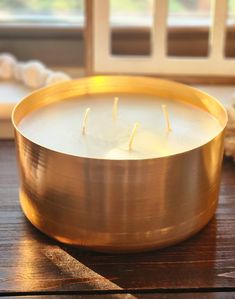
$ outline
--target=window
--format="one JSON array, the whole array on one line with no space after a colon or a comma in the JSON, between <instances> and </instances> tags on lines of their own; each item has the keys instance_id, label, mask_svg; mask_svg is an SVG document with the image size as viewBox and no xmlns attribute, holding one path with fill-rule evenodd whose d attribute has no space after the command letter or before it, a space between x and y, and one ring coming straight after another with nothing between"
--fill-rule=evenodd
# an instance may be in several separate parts
<instances>
[{"instance_id":1,"label":"window","mask_svg":"<svg viewBox=\"0 0 235 299\"><path fill-rule=\"evenodd\" d=\"M7 0L0 0L0 24L26 24L31 25L33 24L50 25L50 24L67 26L74 25L83 26L84 22L84 4L83 0L42 0L30 0L32 1L24 0L19 1L15 0L11 1Z\"/></svg>"},{"instance_id":2,"label":"window","mask_svg":"<svg viewBox=\"0 0 235 299\"><path fill-rule=\"evenodd\" d=\"M235 57L235 49L234 45L235 37L235 1L233 0L229 0L228 3L228 14L227 23L226 42L225 55L228 57Z\"/></svg>"},{"instance_id":3,"label":"window","mask_svg":"<svg viewBox=\"0 0 235 299\"><path fill-rule=\"evenodd\" d=\"M50 66L66 67L73 67L84 66L84 40L83 35L85 20L85 12L86 0L0 0L0 52L10 52L15 54L19 60L38 59ZM169 12L167 22L168 55L175 56L207 56L209 52L208 40L209 36L209 26L212 20L211 11L213 0L168 0ZM153 21L152 9L157 0L110 0L110 21L112 25L112 53L118 55L134 54L139 55L149 55L151 51L151 37L150 26ZM235 57L235 0L228 0L228 13L225 55L229 57ZM102 9L102 0L99 5Z\"/></svg>"},{"instance_id":4,"label":"window","mask_svg":"<svg viewBox=\"0 0 235 299\"><path fill-rule=\"evenodd\" d=\"M82 31L84 26L84 0L10 0L0 0L0 52L10 52L15 55L20 60L38 59L50 66L77 66L82 65L84 61L83 56L84 51Z\"/></svg>"},{"instance_id":5,"label":"window","mask_svg":"<svg viewBox=\"0 0 235 299\"><path fill-rule=\"evenodd\" d=\"M110 9L109 22L112 29L110 33L111 35L111 50L114 55L124 55L128 54L135 55L149 55L151 52L151 37L150 28L153 22L153 10L154 0L128 0L126 1L110 0Z\"/></svg>"},{"instance_id":6,"label":"window","mask_svg":"<svg viewBox=\"0 0 235 299\"><path fill-rule=\"evenodd\" d=\"M212 21L212 12L213 0L168 0L168 6L169 10L167 23L168 31L167 37L168 41L168 55L173 56L207 56L209 52L209 27ZM118 55L136 54L137 55L148 55L151 51L151 38L150 27L153 21L152 10L155 0L128 0L124 1L116 0L110 0L110 21L112 25L112 53ZM227 36L225 53L227 57L233 57L235 54L235 0L228 0Z\"/></svg>"}]
</instances>

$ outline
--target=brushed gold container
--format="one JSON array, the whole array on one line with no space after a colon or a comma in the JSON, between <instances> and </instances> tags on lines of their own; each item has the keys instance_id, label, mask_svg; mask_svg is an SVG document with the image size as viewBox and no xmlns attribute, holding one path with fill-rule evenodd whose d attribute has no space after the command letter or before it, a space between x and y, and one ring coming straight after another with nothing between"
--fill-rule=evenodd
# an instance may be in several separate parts
<instances>
[{"instance_id":1,"label":"brushed gold container","mask_svg":"<svg viewBox=\"0 0 235 299\"><path fill-rule=\"evenodd\" d=\"M182 84L164 80L141 77L119 76L96 76L66 82L54 85L37 91L28 96L14 108L12 119L14 125L20 175L20 200L23 211L27 217L39 230L60 241L69 244L107 252L132 252L143 251L166 246L176 243L194 234L207 224L213 215L217 206L223 153L223 143L224 131L227 121L227 115L222 105L212 97L198 90ZM186 152L161 158L137 160L119 160L84 158L54 151L39 145L24 137L16 125L30 112L50 103L88 94L107 93L110 92L139 93L188 102L207 111L217 118L221 125L221 130L216 137L210 140L205 144Z\"/></svg>"}]
</instances>

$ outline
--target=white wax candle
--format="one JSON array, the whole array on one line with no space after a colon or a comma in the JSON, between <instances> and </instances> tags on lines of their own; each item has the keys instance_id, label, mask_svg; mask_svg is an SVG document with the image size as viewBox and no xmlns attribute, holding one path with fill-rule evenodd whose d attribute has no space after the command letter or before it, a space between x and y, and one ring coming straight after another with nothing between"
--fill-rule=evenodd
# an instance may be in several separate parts
<instances>
[{"instance_id":1,"label":"white wax candle","mask_svg":"<svg viewBox=\"0 0 235 299\"><path fill-rule=\"evenodd\" d=\"M182 102L141 95L119 94L103 94L101 95L84 96L77 99L70 99L45 106L33 112L24 118L19 124L19 128L24 136L36 143L56 151L83 157L114 159L141 159L161 157L175 154L187 151L204 144L216 136L221 129L221 126L215 118L204 110ZM92 112L89 116L89 129L85 135L82 134L81 129L85 111L88 106ZM128 145L133 124L137 122L141 124L137 132L133 142L131 151L128 150ZM162 109L162 104L166 105L169 113L172 131L167 133L164 115ZM118 113L115 123L112 116L113 100L115 96L119 96Z\"/></svg>"}]
</instances>

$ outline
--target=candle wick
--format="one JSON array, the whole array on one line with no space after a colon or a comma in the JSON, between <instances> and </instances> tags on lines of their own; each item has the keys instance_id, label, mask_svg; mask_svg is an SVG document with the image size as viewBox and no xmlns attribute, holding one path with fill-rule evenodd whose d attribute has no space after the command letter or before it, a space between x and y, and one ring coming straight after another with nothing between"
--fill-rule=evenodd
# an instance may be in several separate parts
<instances>
[{"instance_id":1,"label":"candle wick","mask_svg":"<svg viewBox=\"0 0 235 299\"><path fill-rule=\"evenodd\" d=\"M83 118L82 127L82 134L85 135L86 133L87 124L87 120L90 110L90 108L87 108L85 111Z\"/></svg>"},{"instance_id":2,"label":"candle wick","mask_svg":"<svg viewBox=\"0 0 235 299\"><path fill-rule=\"evenodd\" d=\"M170 122L168 110L166 105L162 105L162 109L164 114L166 125L167 132L173 131L172 130Z\"/></svg>"},{"instance_id":3,"label":"candle wick","mask_svg":"<svg viewBox=\"0 0 235 299\"><path fill-rule=\"evenodd\" d=\"M129 144L128 148L130 152L132 150L132 146L134 139L136 135L136 132L138 128L140 125L139 123L135 123L132 130L129 140Z\"/></svg>"},{"instance_id":4,"label":"candle wick","mask_svg":"<svg viewBox=\"0 0 235 299\"><path fill-rule=\"evenodd\" d=\"M118 108L118 104L119 98L117 97L114 98L113 109L112 114L113 120L116 120L117 116Z\"/></svg>"}]
</instances>

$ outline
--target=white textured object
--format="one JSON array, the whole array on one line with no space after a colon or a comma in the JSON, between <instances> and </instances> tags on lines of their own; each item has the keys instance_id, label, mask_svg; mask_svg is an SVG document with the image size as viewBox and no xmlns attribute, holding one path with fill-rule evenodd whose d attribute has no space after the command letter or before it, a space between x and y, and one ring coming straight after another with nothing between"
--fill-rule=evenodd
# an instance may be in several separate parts
<instances>
[{"instance_id":1,"label":"white textured object","mask_svg":"<svg viewBox=\"0 0 235 299\"><path fill-rule=\"evenodd\" d=\"M0 79L11 79L13 76L13 70L17 62L16 61L15 57L13 55L6 53L2 53L4 54L0 54Z\"/></svg>"},{"instance_id":2,"label":"white textured object","mask_svg":"<svg viewBox=\"0 0 235 299\"><path fill-rule=\"evenodd\" d=\"M235 159L235 136L231 137L233 136L228 137L228 135L225 139L225 155L229 157L229 156L233 157L234 161Z\"/></svg>"},{"instance_id":3,"label":"white textured object","mask_svg":"<svg viewBox=\"0 0 235 299\"><path fill-rule=\"evenodd\" d=\"M41 62L37 61L31 61L26 63L25 63L23 67L22 68L22 78L25 85L31 88L39 88L45 85L49 72L46 68Z\"/></svg>"},{"instance_id":4,"label":"white textured object","mask_svg":"<svg viewBox=\"0 0 235 299\"><path fill-rule=\"evenodd\" d=\"M49 74L46 81L46 85L49 85L57 83L64 81L70 80L70 77L66 74L63 72L53 72Z\"/></svg>"},{"instance_id":5,"label":"white textured object","mask_svg":"<svg viewBox=\"0 0 235 299\"><path fill-rule=\"evenodd\" d=\"M17 102L35 89L46 86L46 85L70 79L70 77L64 73L60 72L54 72L44 66L41 62L37 61L22 62L18 61L13 55L6 53L2 53L0 56L0 138L13 138L13 128L10 120L11 114L13 108Z\"/></svg>"},{"instance_id":6,"label":"white textured object","mask_svg":"<svg viewBox=\"0 0 235 299\"><path fill-rule=\"evenodd\" d=\"M15 64L13 71L13 76L16 81L22 82L22 71L24 64L25 63L19 62Z\"/></svg>"},{"instance_id":7,"label":"white textured object","mask_svg":"<svg viewBox=\"0 0 235 299\"><path fill-rule=\"evenodd\" d=\"M45 65L39 61L35 60L30 61L26 62L21 62L17 61L13 55L9 53L2 53L0 56L0 79L8 79L17 81L22 82L25 86L30 88L35 89L51 84L63 81L70 80L70 76L64 73L59 71L55 72L45 67Z\"/></svg>"},{"instance_id":8,"label":"white textured object","mask_svg":"<svg viewBox=\"0 0 235 299\"><path fill-rule=\"evenodd\" d=\"M235 94L233 94L233 102L231 106L227 108L228 118L228 122L226 131L225 142L225 155L228 156L232 156L235 161Z\"/></svg>"}]
</instances>

